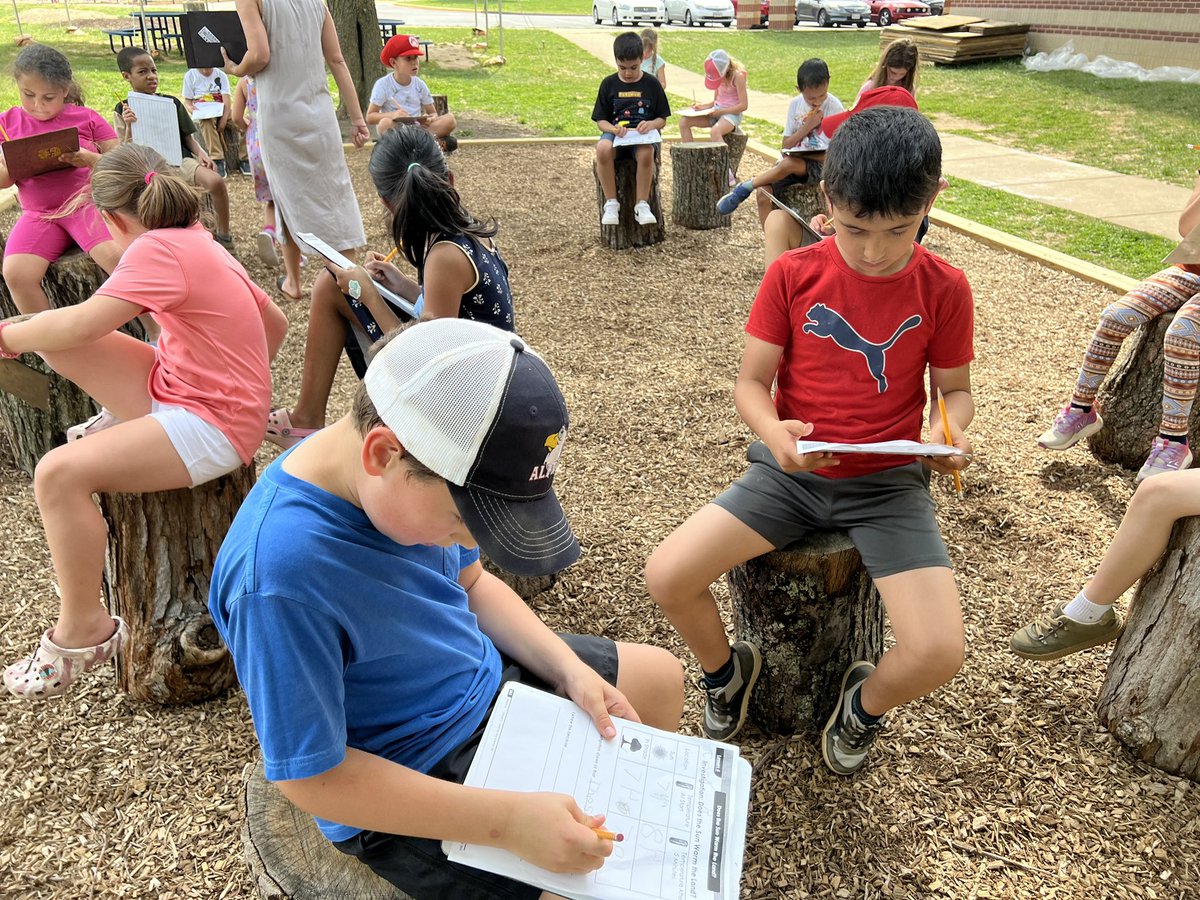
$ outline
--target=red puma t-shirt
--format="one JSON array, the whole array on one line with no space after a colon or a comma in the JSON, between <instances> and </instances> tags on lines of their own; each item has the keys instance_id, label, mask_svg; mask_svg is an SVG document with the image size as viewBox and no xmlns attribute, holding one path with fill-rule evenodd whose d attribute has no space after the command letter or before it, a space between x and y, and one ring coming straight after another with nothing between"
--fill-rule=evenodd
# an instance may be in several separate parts
<instances>
[{"instance_id":1,"label":"red puma t-shirt","mask_svg":"<svg viewBox=\"0 0 1200 900\"><path fill-rule=\"evenodd\" d=\"M881 277L867 276L850 269L832 239L782 254L767 270L752 307L746 333L783 349L777 376L775 403L780 418L801 420L814 426L807 440L861 443L897 440L920 440L926 403L926 367L957 368L973 360L973 296L963 272L916 244L910 262L898 273ZM907 464L913 457L846 454L838 466L816 471L834 478L851 477Z\"/></svg>"}]
</instances>

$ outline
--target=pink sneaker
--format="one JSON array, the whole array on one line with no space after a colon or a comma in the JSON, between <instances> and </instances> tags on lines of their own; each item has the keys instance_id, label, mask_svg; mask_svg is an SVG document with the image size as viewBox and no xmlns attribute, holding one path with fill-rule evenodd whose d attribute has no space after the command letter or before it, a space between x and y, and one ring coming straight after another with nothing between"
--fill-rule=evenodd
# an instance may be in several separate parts
<instances>
[{"instance_id":1,"label":"pink sneaker","mask_svg":"<svg viewBox=\"0 0 1200 900\"><path fill-rule=\"evenodd\" d=\"M1068 404L1057 415L1052 426L1037 439L1038 445L1046 449L1063 450L1068 449L1079 441L1096 433L1103 427L1103 420L1096 411L1095 407L1086 412Z\"/></svg>"},{"instance_id":2,"label":"pink sneaker","mask_svg":"<svg viewBox=\"0 0 1200 900\"><path fill-rule=\"evenodd\" d=\"M105 408L101 408L100 412L85 422L69 427L66 431L66 442L72 442L118 424L119 420Z\"/></svg>"},{"instance_id":3,"label":"pink sneaker","mask_svg":"<svg viewBox=\"0 0 1200 900\"><path fill-rule=\"evenodd\" d=\"M1150 454L1138 474L1136 480L1140 482L1152 476L1170 472L1175 472L1189 468L1193 459L1193 455L1185 442L1170 441L1160 436L1153 440Z\"/></svg>"}]
</instances>

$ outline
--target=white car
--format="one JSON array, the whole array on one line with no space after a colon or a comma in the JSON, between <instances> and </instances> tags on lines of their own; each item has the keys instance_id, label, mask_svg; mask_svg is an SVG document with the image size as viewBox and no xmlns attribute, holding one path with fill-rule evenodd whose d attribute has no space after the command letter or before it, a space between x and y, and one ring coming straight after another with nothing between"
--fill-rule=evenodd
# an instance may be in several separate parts
<instances>
[{"instance_id":1,"label":"white car","mask_svg":"<svg viewBox=\"0 0 1200 900\"><path fill-rule=\"evenodd\" d=\"M732 0L666 0L666 24L670 24L674 21L681 21L685 26L702 25L709 23L717 23L729 28L735 20L736 14Z\"/></svg>"},{"instance_id":2,"label":"white car","mask_svg":"<svg viewBox=\"0 0 1200 900\"><path fill-rule=\"evenodd\" d=\"M663 0L593 0L593 8L592 12L594 23L599 25L606 19L615 26L625 22L631 25L641 22L658 27L662 25L666 17Z\"/></svg>"}]
</instances>

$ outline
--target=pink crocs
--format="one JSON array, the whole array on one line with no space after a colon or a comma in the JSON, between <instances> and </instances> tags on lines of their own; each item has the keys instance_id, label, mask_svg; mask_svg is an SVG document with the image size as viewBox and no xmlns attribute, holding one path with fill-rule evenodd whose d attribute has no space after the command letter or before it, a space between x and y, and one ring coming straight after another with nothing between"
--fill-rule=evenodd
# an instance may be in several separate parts
<instances>
[{"instance_id":1,"label":"pink crocs","mask_svg":"<svg viewBox=\"0 0 1200 900\"><path fill-rule=\"evenodd\" d=\"M8 667L3 676L4 684L10 693L23 699L36 700L61 695L68 690L78 675L106 662L117 653L128 637L128 627L120 617L114 617L116 629L113 635L100 645L81 649L70 649L57 646L51 639L51 630L44 632L39 645L33 654Z\"/></svg>"},{"instance_id":2,"label":"pink crocs","mask_svg":"<svg viewBox=\"0 0 1200 900\"><path fill-rule=\"evenodd\" d=\"M292 426L288 408L279 408L270 412L265 435L266 440L285 450L293 446L320 429L314 429L300 428Z\"/></svg>"}]
</instances>

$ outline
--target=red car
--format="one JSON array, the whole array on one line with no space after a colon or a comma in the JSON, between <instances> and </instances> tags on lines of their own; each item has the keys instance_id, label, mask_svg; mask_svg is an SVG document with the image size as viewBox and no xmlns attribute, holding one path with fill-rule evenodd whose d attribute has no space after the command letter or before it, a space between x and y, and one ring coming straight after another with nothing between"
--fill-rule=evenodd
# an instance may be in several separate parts
<instances>
[{"instance_id":1,"label":"red car","mask_svg":"<svg viewBox=\"0 0 1200 900\"><path fill-rule=\"evenodd\" d=\"M869 0L871 9L871 21L885 27L897 21L910 18L931 15L929 6L919 0Z\"/></svg>"},{"instance_id":2,"label":"red car","mask_svg":"<svg viewBox=\"0 0 1200 900\"><path fill-rule=\"evenodd\" d=\"M769 0L761 0L760 7L760 24L767 24L769 19ZM734 4L735 14L740 2L747 2L747 0L733 0ZM754 0L749 0L752 4Z\"/></svg>"}]
</instances>

